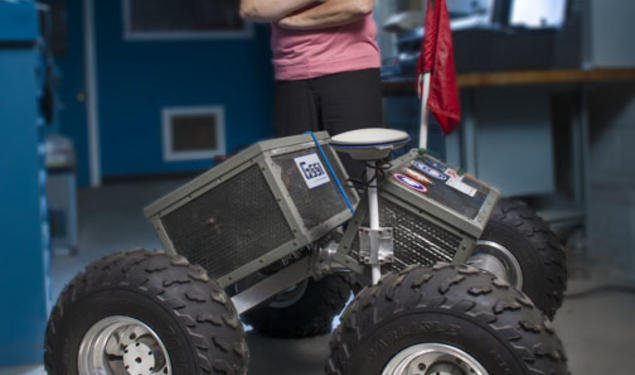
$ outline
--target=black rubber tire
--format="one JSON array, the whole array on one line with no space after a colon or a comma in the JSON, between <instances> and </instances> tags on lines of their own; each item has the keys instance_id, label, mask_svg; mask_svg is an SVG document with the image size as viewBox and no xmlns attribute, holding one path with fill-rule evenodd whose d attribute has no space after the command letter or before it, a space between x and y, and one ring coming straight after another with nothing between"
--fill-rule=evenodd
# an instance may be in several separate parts
<instances>
[{"instance_id":1,"label":"black rubber tire","mask_svg":"<svg viewBox=\"0 0 635 375\"><path fill-rule=\"evenodd\" d=\"M117 253L106 257L91 264L66 286L51 314L46 332L44 363L49 375L78 375L77 359L80 342L92 325L104 318L117 315L129 316L145 323L157 333L163 342L170 357L173 374L212 374L239 375L246 374L249 356L243 329L233 304L216 282L210 279L203 268L189 264L185 258L171 256L164 253L136 250L131 252Z\"/></svg>"},{"instance_id":2,"label":"black rubber tire","mask_svg":"<svg viewBox=\"0 0 635 375\"><path fill-rule=\"evenodd\" d=\"M316 281L310 278L305 292L301 299L291 306L284 308L276 308L268 306L258 307L246 313L242 317L245 322L253 326L256 331L263 335L282 338L303 338L329 334L332 329L332 322L335 316L341 312L350 296L350 284L346 275L333 274Z\"/></svg>"},{"instance_id":3,"label":"black rubber tire","mask_svg":"<svg viewBox=\"0 0 635 375\"><path fill-rule=\"evenodd\" d=\"M385 366L397 353L416 344L429 343L444 344L459 348L469 354L485 367L489 374L533 375L538 374L563 375L568 373L565 355L560 341L556 335L550 321L537 309L529 298L493 275L466 265L439 264L433 268L411 266L399 273L391 273L383 277L378 285L365 288L343 314L341 326L336 330L331 340L331 354L326 366L326 373L330 375L381 375Z\"/></svg>"},{"instance_id":4,"label":"black rubber tire","mask_svg":"<svg viewBox=\"0 0 635 375\"><path fill-rule=\"evenodd\" d=\"M561 307L567 284L566 254L562 243L544 220L537 215L535 211L522 201L502 199L496 207L480 239L499 243L509 250L519 262L522 271L524 283L522 289L549 318L553 319L557 311Z\"/></svg>"}]
</instances>

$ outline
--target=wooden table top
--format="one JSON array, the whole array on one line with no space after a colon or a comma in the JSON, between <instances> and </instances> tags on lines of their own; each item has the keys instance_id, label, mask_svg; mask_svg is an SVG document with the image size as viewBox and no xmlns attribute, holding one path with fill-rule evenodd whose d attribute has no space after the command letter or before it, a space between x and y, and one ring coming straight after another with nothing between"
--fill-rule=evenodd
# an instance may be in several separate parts
<instances>
[{"instance_id":1,"label":"wooden table top","mask_svg":"<svg viewBox=\"0 0 635 375\"><path fill-rule=\"evenodd\" d=\"M492 87L549 84L585 83L596 82L626 81L635 80L635 69L556 69L552 70L526 70L491 72L471 73L465 73L459 74L457 78L459 87L464 88ZM411 94L415 92L415 81L413 77L412 79L395 79L385 80L382 84L384 93L389 94Z\"/></svg>"}]
</instances>

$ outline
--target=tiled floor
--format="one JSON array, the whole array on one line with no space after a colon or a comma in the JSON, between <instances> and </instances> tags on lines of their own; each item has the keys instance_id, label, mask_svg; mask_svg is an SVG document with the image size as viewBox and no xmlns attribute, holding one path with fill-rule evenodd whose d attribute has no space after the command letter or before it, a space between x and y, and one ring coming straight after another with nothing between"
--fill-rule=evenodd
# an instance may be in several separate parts
<instances>
[{"instance_id":1,"label":"tiled floor","mask_svg":"<svg viewBox=\"0 0 635 375\"><path fill-rule=\"evenodd\" d=\"M116 250L140 246L152 249L160 246L151 226L144 221L141 209L146 204L182 183L182 181L165 181L160 183L150 182L120 184L96 190L85 190L80 192L80 247L78 256L57 256L53 262L53 279L54 295L58 294L66 282L88 262ZM556 318L555 324L568 352L570 367L573 375L596 375L600 374L623 375L634 374L628 361L635 353L635 319L631 319L635 306L635 295L612 292L604 292L577 299L568 299ZM323 373L322 368L328 353L328 336L302 340L281 340L266 338L249 331L248 339L251 355L249 375L277 374L282 375L315 375ZM44 373L40 366L0 370L0 375L39 375ZM574 280L570 284L570 290L577 290L588 287L589 282Z\"/></svg>"}]
</instances>

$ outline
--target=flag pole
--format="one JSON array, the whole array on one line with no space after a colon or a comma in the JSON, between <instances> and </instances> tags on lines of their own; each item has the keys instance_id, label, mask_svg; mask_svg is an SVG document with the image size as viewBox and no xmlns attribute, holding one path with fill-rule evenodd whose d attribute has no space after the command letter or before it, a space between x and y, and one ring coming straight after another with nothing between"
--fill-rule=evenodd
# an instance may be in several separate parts
<instances>
[{"instance_id":1,"label":"flag pole","mask_svg":"<svg viewBox=\"0 0 635 375\"><path fill-rule=\"evenodd\" d=\"M421 102L421 117L420 121L419 142L419 148L427 149L428 141L429 115L428 102L430 94L431 78L431 72L425 72L419 76L419 82Z\"/></svg>"}]
</instances>

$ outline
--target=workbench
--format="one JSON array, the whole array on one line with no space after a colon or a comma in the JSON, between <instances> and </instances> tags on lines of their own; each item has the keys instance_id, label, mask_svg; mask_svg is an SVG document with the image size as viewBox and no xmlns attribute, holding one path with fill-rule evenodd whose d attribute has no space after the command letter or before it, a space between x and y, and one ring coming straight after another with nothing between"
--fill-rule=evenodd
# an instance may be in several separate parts
<instances>
[{"instance_id":1,"label":"workbench","mask_svg":"<svg viewBox=\"0 0 635 375\"><path fill-rule=\"evenodd\" d=\"M586 227L587 221L585 213L588 206L589 178L589 124L586 92L588 87L635 82L635 69L556 69L552 70L535 70L465 73L459 74L457 78L461 93L462 109L462 121L459 131L445 138L445 156L449 164L459 165L472 174L499 187L505 195L522 196L539 196L543 206L540 213L554 225L576 226ZM408 122L409 130L418 129L418 114L419 108L416 97L416 83L414 77L405 79L391 79L383 81L382 88L386 101L387 122L392 126L391 121L401 128ZM565 161L556 159L562 139L554 139L555 131L564 129L554 129L551 107L561 102L552 98L564 94L569 95L569 108L558 108L558 112L565 112L571 123L566 132L569 138L565 143L570 152ZM562 168L570 169L566 178L571 180L565 184L572 190L564 196L558 186ZM532 159L536 168L525 168L515 176L507 173L516 164L523 165L524 159ZM480 128L475 114L496 125ZM533 98L526 106L520 102L526 95ZM487 105L499 108L482 109ZM477 140L477 134L487 140ZM529 108L537 103L536 108Z\"/></svg>"},{"instance_id":2,"label":"workbench","mask_svg":"<svg viewBox=\"0 0 635 375\"><path fill-rule=\"evenodd\" d=\"M635 81L635 69L555 69L553 70L526 70L493 72L463 73L458 75L457 80L460 89L468 89L490 87L521 86L565 84L579 84L608 82ZM382 90L385 95L414 95L416 86L414 78L397 78L385 80L382 84Z\"/></svg>"}]
</instances>

